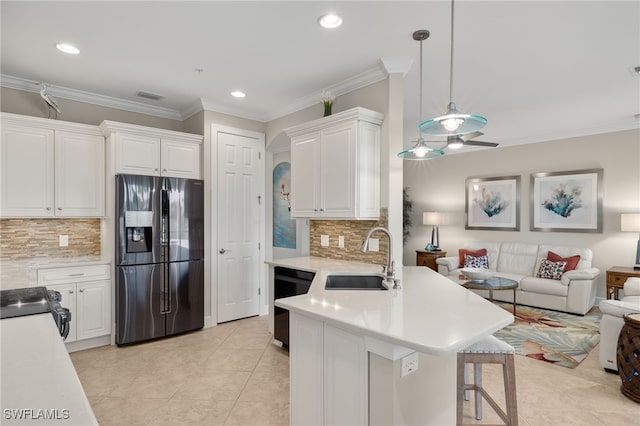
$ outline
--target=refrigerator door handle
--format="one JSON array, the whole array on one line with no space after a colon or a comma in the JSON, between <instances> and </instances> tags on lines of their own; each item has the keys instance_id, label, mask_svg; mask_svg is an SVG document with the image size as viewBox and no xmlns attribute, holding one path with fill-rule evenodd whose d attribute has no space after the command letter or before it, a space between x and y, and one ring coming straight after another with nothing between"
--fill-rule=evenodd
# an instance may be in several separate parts
<instances>
[{"instance_id":1,"label":"refrigerator door handle","mask_svg":"<svg viewBox=\"0 0 640 426\"><path fill-rule=\"evenodd\" d=\"M163 271L162 283L163 299L162 304L163 302L163 309L162 313L167 314L171 313L171 299L170 276L170 272L171 264L164 264Z\"/></svg>"}]
</instances>

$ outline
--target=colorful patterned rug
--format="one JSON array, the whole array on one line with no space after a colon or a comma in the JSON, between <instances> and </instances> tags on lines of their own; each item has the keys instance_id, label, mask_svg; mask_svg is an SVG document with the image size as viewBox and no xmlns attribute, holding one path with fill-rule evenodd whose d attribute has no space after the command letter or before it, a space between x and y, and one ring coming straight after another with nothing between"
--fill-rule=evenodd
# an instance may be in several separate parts
<instances>
[{"instance_id":1,"label":"colorful patterned rug","mask_svg":"<svg viewBox=\"0 0 640 426\"><path fill-rule=\"evenodd\" d=\"M515 323L510 325L495 333L494 336L514 347L517 354L522 355L569 368L574 368L580 364L600 340L599 325L601 314L589 314L582 316L519 305L517 307ZM513 308L511 304L498 303L501 307L511 313Z\"/></svg>"}]
</instances>

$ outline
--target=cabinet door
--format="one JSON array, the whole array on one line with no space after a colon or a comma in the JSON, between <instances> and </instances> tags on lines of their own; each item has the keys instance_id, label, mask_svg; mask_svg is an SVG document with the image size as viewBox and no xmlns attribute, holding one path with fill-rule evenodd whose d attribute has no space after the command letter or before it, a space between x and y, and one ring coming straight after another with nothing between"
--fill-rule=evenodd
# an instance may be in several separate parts
<instances>
[{"instance_id":1,"label":"cabinet door","mask_svg":"<svg viewBox=\"0 0 640 426\"><path fill-rule=\"evenodd\" d=\"M0 217L51 217L54 213L53 209L54 181L53 175L54 161L54 132L50 130L3 123L1 136L0 163L0 186L1 192Z\"/></svg>"},{"instance_id":2,"label":"cabinet door","mask_svg":"<svg viewBox=\"0 0 640 426\"><path fill-rule=\"evenodd\" d=\"M291 217L320 217L320 132L315 132L310 134L292 138L291 159Z\"/></svg>"},{"instance_id":3,"label":"cabinet door","mask_svg":"<svg viewBox=\"0 0 640 426\"><path fill-rule=\"evenodd\" d=\"M134 135L122 133L116 133L116 172L123 174L132 174L156 176L160 176L160 138L138 135Z\"/></svg>"},{"instance_id":4,"label":"cabinet door","mask_svg":"<svg viewBox=\"0 0 640 426\"><path fill-rule=\"evenodd\" d=\"M104 216L104 197L105 183L104 160L104 138L100 136L60 131L55 131L55 199L56 208L55 215L65 217L97 217Z\"/></svg>"},{"instance_id":5,"label":"cabinet door","mask_svg":"<svg viewBox=\"0 0 640 426\"><path fill-rule=\"evenodd\" d=\"M78 293L77 294L76 322L77 330L77 340L84 339L105 335L110 333L110 308L111 304L110 283L109 279L101 281L90 281L77 284Z\"/></svg>"},{"instance_id":6,"label":"cabinet door","mask_svg":"<svg viewBox=\"0 0 640 426\"><path fill-rule=\"evenodd\" d=\"M291 425L315 425L332 424L324 422L323 382L324 370L323 366L324 338L324 323L290 311L290 388Z\"/></svg>"},{"instance_id":7,"label":"cabinet door","mask_svg":"<svg viewBox=\"0 0 640 426\"><path fill-rule=\"evenodd\" d=\"M356 128L355 122L347 125L336 126L322 131L322 139L320 160L321 166L321 200L320 205L322 217L356 217L355 202Z\"/></svg>"},{"instance_id":8,"label":"cabinet door","mask_svg":"<svg viewBox=\"0 0 640 426\"><path fill-rule=\"evenodd\" d=\"M200 168L200 163L201 159L200 152L200 144L186 142L166 139L161 139L161 175L166 176L196 179L201 179Z\"/></svg>"},{"instance_id":9,"label":"cabinet door","mask_svg":"<svg viewBox=\"0 0 640 426\"><path fill-rule=\"evenodd\" d=\"M352 334L338 328L325 324L324 357L325 379L324 397L325 403L325 424L330 425L342 424L347 425L368 425L368 356L363 337Z\"/></svg>"},{"instance_id":10,"label":"cabinet door","mask_svg":"<svg viewBox=\"0 0 640 426\"><path fill-rule=\"evenodd\" d=\"M70 310L71 314L70 330L65 342L72 342L77 340L77 302L76 283L68 284L52 285L54 286L47 285L47 289L60 292L61 296L61 306Z\"/></svg>"}]
</instances>

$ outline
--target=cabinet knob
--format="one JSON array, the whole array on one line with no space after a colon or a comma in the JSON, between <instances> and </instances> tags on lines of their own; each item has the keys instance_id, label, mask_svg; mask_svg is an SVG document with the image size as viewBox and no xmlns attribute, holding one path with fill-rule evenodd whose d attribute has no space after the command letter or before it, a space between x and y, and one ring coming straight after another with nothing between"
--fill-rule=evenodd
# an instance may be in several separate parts
<instances>
[{"instance_id":1,"label":"cabinet knob","mask_svg":"<svg viewBox=\"0 0 640 426\"><path fill-rule=\"evenodd\" d=\"M322 212L325 210L322 208L319 210Z\"/></svg>"},{"instance_id":2,"label":"cabinet knob","mask_svg":"<svg viewBox=\"0 0 640 426\"><path fill-rule=\"evenodd\" d=\"M84 289L80 289L79 292L84 292Z\"/></svg>"},{"instance_id":3,"label":"cabinet knob","mask_svg":"<svg viewBox=\"0 0 640 426\"><path fill-rule=\"evenodd\" d=\"M74 292L75 291L71 290L70 289L69 294L73 294Z\"/></svg>"},{"instance_id":4,"label":"cabinet knob","mask_svg":"<svg viewBox=\"0 0 640 426\"><path fill-rule=\"evenodd\" d=\"M56 209L60 211L63 209L60 207L59 207Z\"/></svg>"},{"instance_id":5,"label":"cabinet knob","mask_svg":"<svg viewBox=\"0 0 640 426\"><path fill-rule=\"evenodd\" d=\"M319 209L314 209L314 212L317 212L318 210Z\"/></svg>"},{"instance_id":6,"label":"cabinet knob","mask_svg":"<svg viewBox=\"0 0 640 426\"><path fill-rule=\"evenodd\" d=\"M159 168L154 168L154 172L155 170L157 173L158 169Z\"/></svg>"},{"instance_id":7,"label":"cabinet knob","mask_svg":"<svg viewBox=\"0 0 640 426\"><path fill-rule=\"evenodd\" d=\"M162 170L165 172L167 172L167 169L165 168Z\"/></svg>"},{"instance_id":8,"label":"cabinet knob","mask_svg":"<svg viewBox=\"0 0 640 426\"><path fill-rule=\"evenodd\" d=\"M46 210L49 211L51 210L51 207L46 207Z\"/></svg>"}]
</instances>

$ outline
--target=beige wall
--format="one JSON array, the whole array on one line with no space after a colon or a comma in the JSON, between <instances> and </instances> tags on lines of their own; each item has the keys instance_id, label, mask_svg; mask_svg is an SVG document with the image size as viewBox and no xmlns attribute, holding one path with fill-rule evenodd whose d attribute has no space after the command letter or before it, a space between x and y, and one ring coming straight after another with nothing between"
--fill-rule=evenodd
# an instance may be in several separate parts
<instances>
[{"instance_id":1,"label":"beige wall","mask_svg":"<svg viewBox=\"0 0 640 426\"><path fill-rule=\"evenodd\" d=\"M404 247L404 265L415 265L415 250L423 249L430 240L431 227L422 225L422 211L437 211L449 213L450 225L440 226L440 246L452 256L465 241L518 241L592 248L594 256L594 266L602 270L597 295L601 297L605 296L605 270L613 266L629 266L633 265L638 234L620 231L620 212L640 212L640 130L634 130L503 148L491 149L461 154L447 155L429 162L404 162L404 184L409 187L410 197L413 201L411 236ZM603 233L543 232L533 232L529 230L530 207L530 173L579 170L603 167L603 192L604 196L603 219ZM473 177L510 176L521 175L521 223L519 232L464 230L465 194L465 178Z\"/></svg>"},{"instance_id":2,"label":"beige wall","mask_svg":"<svg viewBox=\"0 0 640 426\"><path fill-rule=\"evenodd\" d=\"M174 120L95 105L60 98L56 98L62 112L58 116L58 120L94 125L98 125L104 120L108 120L177 131L183 131L182 121ZM3 87L0 90L0 111L5 112L47 118L48 114L48 108L38 93L27 92Z\"/></svg>"}]
</instances>

